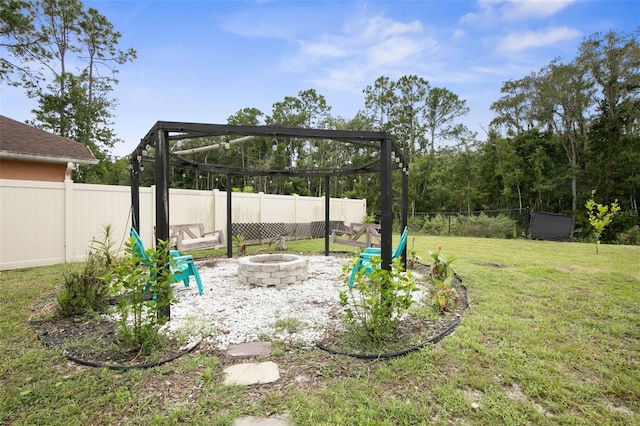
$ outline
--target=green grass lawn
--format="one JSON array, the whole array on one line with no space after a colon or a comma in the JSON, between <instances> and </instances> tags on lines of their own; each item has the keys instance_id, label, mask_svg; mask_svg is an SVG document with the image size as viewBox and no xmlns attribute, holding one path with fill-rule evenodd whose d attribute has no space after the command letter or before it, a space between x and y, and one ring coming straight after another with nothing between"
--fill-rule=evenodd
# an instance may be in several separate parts
<instances>
[{"instance_id":1,"label":"green grass lawn","mask_svg":"<svg viewBox=\"0 0 640 426\"><path fill-rule=\"evenodd\" d=\"M272 357L282 368L282 379L274 385L223 387L223 357L198 350L171 363L149 370L112 371L78 366L67 361L60 352L43 347L29 325L30 318L52 310L53 297L65 271L79 265L63 265L0 273L0 424L187 424L228 425L242 415L287 414L295 425L414 425L418 424L501 425L640 425L640 247L602 245L597 256L594 244L442 237L410 236L408 242L427 263L427 251L442 246L444 254L455 257L453 267L469 290L471 306L456 331L435 345L390 361L362 361L328 354L317 349L286 348L282 357ZM286 242L291 252L323 252L324 240ZM350 250L347 246L332 245L331 250ZM307 382L294 380L303 376Z\"/></svg>"}]
</instances>

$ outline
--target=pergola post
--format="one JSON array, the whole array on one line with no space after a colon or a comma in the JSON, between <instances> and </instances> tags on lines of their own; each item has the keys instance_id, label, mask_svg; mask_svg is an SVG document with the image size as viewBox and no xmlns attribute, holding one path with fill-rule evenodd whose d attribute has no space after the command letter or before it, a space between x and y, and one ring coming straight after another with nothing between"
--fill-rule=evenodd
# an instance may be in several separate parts
<instances>
[{"instance_id":1,"label":"pergola post","mask_svg":"<svg viewBox=\"0 0 640 426\"><path fill-rule=\"evenodd\" d=\"M391 139L386 138L381 141L380 155L381 167L380 205L381 203L381 255L382 261L381 268L388 271L391 271L392 255L392 226L393 222L392 199L392 162L391 164L392 143Z\"/></svg>"},{"instance_id":2,"label":"pergola post","mask_svg":"<svg viewBox=\"0 0 640 426\"><path fill-rule=\"evenodd\" d=\"M329 233L330 210L330 179L328 175L324 178L325 186L325 230L324 234L325 240L325 256L329 256L329 239L330 231Z\"/></svg>"},{"instance_id":3,"label":"pergola post","mask_svg":"<svg viewBox=\"0 0 640 426\"><path fill-rule=\"evenodd\" d=\"M408 226L408 166L404 164L402 166L402 200L401 204L402 206L401 217L401 230ZM407 268L407 245L405 245L402 255L402 262L406 271Z\"/></svg>"},{"instance_id":4,"label":"pergola post","mask_svg":"<svg viewBox=\"0 0 640 426\"><path fill-rule=\"evenodd\" d=\"M155 162L156 206L156 241L161 240L167 241L169 237L169 145L168 132L164 130L158 130L155 154Z\"/></svg>"},{"instance_id":5,"label":"pergola post","mask_svg":"<svg viewBox=\"0 0 640 426\"><path fill-rule=\"evenodd\" d=\"M140 234L140 199L139 195L140 173L140 161L138 157L140 155L138 151L135 151L131 156L130 166L131 190L132 216L132 227Z\"/></svg>"},{"instance_id":6,"label":"pergola post","mask_svg":"<svg viewBox=\"0 0 640 426\"><path fill-rule=\"evenodd\" d=\"M228 173L226 176L226 193L227 197L226 201L227 223L227 257L232 259L233 255L232 227L232 181L231 177Z\"/></svg>"},{"instance_id":7,"label":"pergola post","mask_svg":"<svg viewBox=\"0 0 640 426\"><path fill-rule=\"evenodd\" d=\"M169 241L169 177L168 173L169 169L169 143L168 132L165 130L158 130L155 156L156 208L156 248L159 240ZM157 294L158 301L164 304L162 315L170 320L170 304L166 294ZM169 268L169 259L167 258L167 263L163 265L158 265L159 268Z\"/></svg>"}]
</instances>

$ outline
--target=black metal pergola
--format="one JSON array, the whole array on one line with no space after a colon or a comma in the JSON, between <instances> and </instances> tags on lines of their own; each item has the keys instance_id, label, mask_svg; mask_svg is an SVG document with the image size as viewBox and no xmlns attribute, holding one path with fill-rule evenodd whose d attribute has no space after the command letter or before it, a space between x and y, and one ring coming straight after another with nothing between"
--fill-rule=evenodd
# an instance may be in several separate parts
<instances>
[{"instance_id":1,"label":"black metal pergola","mask_svg":"<svg viewBox=\"0 0 640 426\"><path fill-rule=\"evenodd\" d=\"M325 255L329 254L329 231L330 201L329 181L331 176L345 176L372 173L380 173L380 189L381 211L380 219L382 268L390 271L392 259L392 229L393 221L392 198L392 171L402 169L401 228L407 226L408 190L408 165L401 150L388 133L380 132L294 128L275 126L245 126L176 122L158 121L149 131L131 155L131 196L133 213L132 222L135 229L140 232L140 205L139 191L141 162L155 162L156 220L156 240L169 240L169 166L192 168L227 176L227 256L232 258L232 205L231 176L280 176L325 178ZM196 163L182 156L185 151L171 152L172 141L215 136L223 136L228 143L237 140L249 140L256 137L276 138L301 138L307 140L333 140L378 149L379 154L362 166L325 169L251 170L220 165ZM147 155L152 147L156 150L153 156ZM406 268L406 247L403 259Z\"/></svg>"}]
</instances>

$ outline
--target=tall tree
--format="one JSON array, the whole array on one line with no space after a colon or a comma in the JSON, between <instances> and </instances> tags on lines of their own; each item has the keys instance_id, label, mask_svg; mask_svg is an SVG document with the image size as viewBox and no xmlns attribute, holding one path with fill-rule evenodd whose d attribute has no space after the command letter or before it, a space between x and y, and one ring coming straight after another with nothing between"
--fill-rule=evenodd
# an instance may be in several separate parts
<instances>
[{"instance_id":1,"label":"tall tree","mask_svg":"<svg viewBox=\"0 0 640 426\"><path fill-rule=\"evenodd\" d=\"M571 210L575 212L578 207L578 191L577 182L584 155L588 130L588 114L594 102L593 93L594 95L593 83L587 78L585 69L575 64L562 64L555 61L541 71L536 102L537 109L535 113L539 121L544 124L557 135L565 151L569 166L571 194L572 198Z\"/></svg>"},{"instance_id":2,"label":"tall tree","mask_svg":"<svg viewBox=\"0 0 640 426\"><path fill-rule=\"evenodd\" d=\"M397 103L397 97L395 91L395 83L385 76L381 76L375 80L373 86L367 86L363 91L365 98L365 108L372 118L374 124L374 128L378 131L387 131L393 109Z\"/></svg>"},{"instance_id":3,"label":"tall tree","mask_svg":"<svg viewBox=\"0 0 640 426\"><path fill-rule=\"evenodd\" d=\"M396 140L404 151L408 161L412 162L415 152L424 150L426 143L425 135L427 132L424 126L423 116L425 108L425 100L430 89L429 83L424 79L415 75L403 76L394 84L396 94L392 99L397 103L391 108L392 116L390 122L390 131L393 133Z\"/></svg>"},{"instance_id":4,"label":"tall tree","mask_svg":"<svg viewBox=\"0 0 640 426\"><path fill-rule=\"evenodd\" d=\"M429 92L425 104L424 115L425 125L428 136L428 148L430 152L434 151L437 142L442 145L450 141L455 140L461 136L466 134L467 130L463 125L456 122L460 117L465 116L469 111L465 100L459 98L457 95L445 88L432 88Z\"/></svg>"},{"instance_id":5,"label":"tall tree","mask_svg":"<svg viewBox=\"0 0 640 426\"><path fill-rule=\"evenodd\" d=\"M576 60L585 69L600 91L600 101L597 106L599 115L592 139L594 146L593 152L598 161L599 179L602 192L609 201L618 198L624 200L628 194L617 194L616 190L630 175L620 176L620 161L635 155L629 149L632 139L637 136L640 119L640 38L640 26L635 32L629 34L610 32L605 34L597 33L589 37L580 45L579 54ZM626 169L626 173L637 173L637 168L635 171ZM637 198L631 202L637 204Z\"/></svg>"},{"instance_id":6,"label":"tall tree","mask_svg":"<svg viewBox=\"0 0 640 426\"><path fill-rule=\"evenodd\" d=\"M30 4L33 24L25 31L15 31L10 34L11 45L6 48L13 59L21 64L20 69L13 68L14 83L23 87L27 96L38 99L38 108L34 110L35 116L34 124L51 130L57 134L76 140L90 147L99 158L106 158L109 150L117 140L111 127L112 112L116 101L108 96L117 82L118 66L136 58L135 50L119 51L117 45L121 34L115 31L111 23L95 9L85 9L80 0L40 0Z\"/></svg>"},{"instance_id":7,"label":"tall tree","mask_svg":"<svg viewBox=\"0 0 640 426\"><path fill-rule=\"evenodd\" d=\"M25 44L25 35L33 32L34 8L32 3L24 0L10 0L0 3L0 49L11 52L15 51L19 52L29 48L30 44ZM6 80L11 81L11 76L18 74L35 85L37 77L32 74L28 68L16 61L11 61L8 55L3 54L0 58L0 80Z\"/></svg>"},{"instance_id":8,"label":"tall tree","mask_svg":"<svg viewBox=\"0 0 640 426\"><path fill-rule=\"evenodd\" d=\"M500 92L504 94L499 100L492 103L491 110L495 112L497 116L491 121L491 126L499 128L502 127L506 129L507 133L512 135L527 130L534 126L533 101L535 99L536 89L535 85L536 77L533 73L532 75L516 80L511 80L504 82Z\"/></svg>"}]
</instances>

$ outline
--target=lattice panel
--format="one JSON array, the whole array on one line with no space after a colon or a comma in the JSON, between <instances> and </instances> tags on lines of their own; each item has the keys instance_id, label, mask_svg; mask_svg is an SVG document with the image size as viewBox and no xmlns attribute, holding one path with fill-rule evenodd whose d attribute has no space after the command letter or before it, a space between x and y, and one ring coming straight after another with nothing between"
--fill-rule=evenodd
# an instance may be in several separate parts
<instances>
[{"instance_id":1,"label":"lattice panel","mask_svg":"<svg viewBox=\"0 0 640 426\"><path fill-rule=\"evenodd\" d=\"M262 244L282 235L288 240L293 240L315 238L320 238L324 237L325 221L318 221L309 223L232 223L233 236L242 235L248 244ZM329 230L336 229L343 229L347 228L343 221L329 221Z\"/></svg>"}]
</instances>

